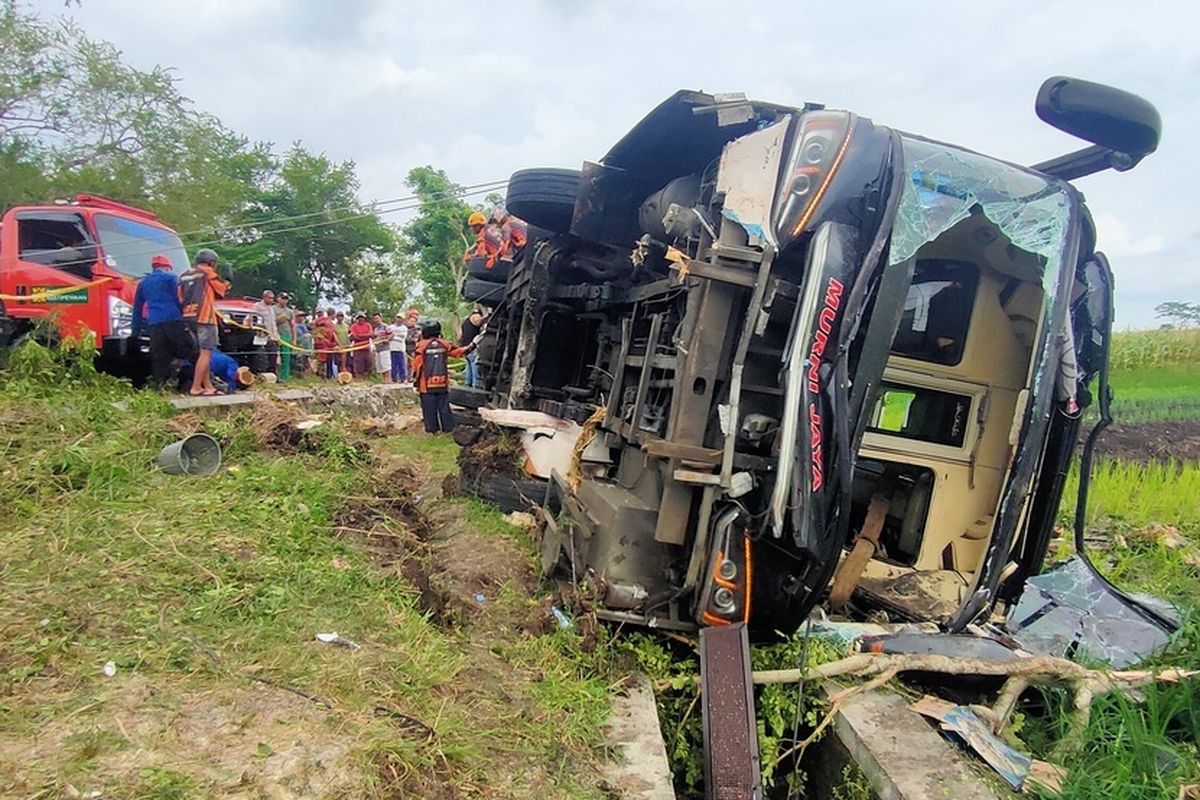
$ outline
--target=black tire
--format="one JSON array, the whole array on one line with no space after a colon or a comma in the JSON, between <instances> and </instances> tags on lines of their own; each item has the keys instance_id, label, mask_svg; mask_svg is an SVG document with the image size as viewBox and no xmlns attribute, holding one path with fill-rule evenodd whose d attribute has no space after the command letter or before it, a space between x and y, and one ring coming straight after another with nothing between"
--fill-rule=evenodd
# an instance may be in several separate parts
<instances>
[{"instance_id":1,"label":"black tire","mask_svg":"<svg viewBox=\"0 0 1200 800\"><path fill-rule=\"evenodd\" d=\"M469 409L477 409L483 407L488 403L490 396L486 390L464 386L450 386L449 391L449 401L451 405Z\"/></svg>"},{"instance_id":2,"label":"black tire","mask_svg":"<svg viewBox=\"0 0 1200 800\"><path fill-rule=\"evenodd\" d=\"M549 481L492 476L478 479L463 486L464 490L507 513L518 511L528 511L544 502Z\"/></svg>"},{"instance_id":3,"label":"black tire","mask_svg":"<svg viewBox=\"0 0 1200 800\"><path fill-rule=\"evenodd\" d=\"M582 174L580 170L548 168L519 170L510 177L507 190L506 207L511 213L532 225L557 233L564 233L569 230L574 213L576 199Z\"/></svg>"},{"instance_id":4,"label":"black tire","mask_svg":"<svg viewBox=\"0 0 1200 800\"><path fill-rule=\"evenodd\" d=\"M505 298L505 285L477 279L472 279L465 282L463 288L463 298L470 302L480 302L492 305L499 305Z\"/></svg>"},{"instance_id":5,"label":"black tire","mask_svg":"<svg viewBox=\"0 0 1200 800\"><path fill-rule=\"evenodd\" d=\"M473 258L467 261L467 272L473 278L492 283L503 284L507 282L512 266L513 261L503 260L497 260L491 268L486 268L486 258Z\"/></svg>"}]
</instances>

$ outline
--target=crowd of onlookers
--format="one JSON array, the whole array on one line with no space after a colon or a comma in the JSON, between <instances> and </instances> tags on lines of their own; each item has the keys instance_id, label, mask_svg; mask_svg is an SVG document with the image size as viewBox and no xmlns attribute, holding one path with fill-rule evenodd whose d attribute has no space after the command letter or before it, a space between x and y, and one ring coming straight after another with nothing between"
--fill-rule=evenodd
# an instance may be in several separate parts
<instances>
[{"instance_id":1,"label":"crowd of onlookers","mask_svg":"<svg viewBox=\"0 0 1200 800\"><path fill-rule=\"evenodd\" d=\"M420 309L410 308L387 322L381 313L349 313L331 308L317 309L310 318L306 311L292 306L288 293L265 290L243 324L222 318L216 303L227 294L230 285L216 273L217 255L208 249L197 252L194 266L179 277L172 272L170 260L162 255L151 258L152 272L141 281L135 294L133 335L149 337L153 384L162 387L177 377L181 390L198 396L231 392L252 384L257 374L281 382L312 375L343 382L355 378L419 384L414 368L423 331L432 331L431 320L422 319ZM253 371L244 352L224 353L220 350L219 322L249 327L264 342L262 362L255 362ZM468 386L480 385L474 350L463 348L476 340L484 328L486 316L477 308L463 320L457 347L449 344L453 356L467 355L465 382ZM442 337L439 324L436 337Z\"/></svg>"}]
</instances>

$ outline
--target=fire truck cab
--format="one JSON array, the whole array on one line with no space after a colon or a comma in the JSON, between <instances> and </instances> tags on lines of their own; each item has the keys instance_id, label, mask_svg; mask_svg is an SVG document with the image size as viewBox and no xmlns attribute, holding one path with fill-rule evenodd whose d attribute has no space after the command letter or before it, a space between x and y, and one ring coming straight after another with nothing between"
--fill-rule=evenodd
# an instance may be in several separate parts
<instances>
[{"instance_id":1,"label":"fire truck cab","mask_svg":"<svg viewBox=\"0 0 1200 800\"><path fill-rule=\"evenodd\" d=\"M49 336L78 337L93 333L102 367L116 374L133 375L144 369L145 359L140 346L131 343L132 301L138 280L151 271L150 260L156 253L167 256L178 273L188 268L188 259L180 236L152 213L98 196L79 194L74 200L45 205L12 207L4 213L0 227L0 344L9 345L34 334L40 322L48 323Z\"/></svg>"}]
</instances>

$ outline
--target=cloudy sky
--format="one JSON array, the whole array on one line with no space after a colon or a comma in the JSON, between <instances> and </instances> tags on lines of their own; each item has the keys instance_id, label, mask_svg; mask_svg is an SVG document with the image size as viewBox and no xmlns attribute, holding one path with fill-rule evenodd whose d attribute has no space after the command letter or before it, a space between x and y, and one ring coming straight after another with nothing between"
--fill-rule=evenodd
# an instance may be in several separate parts
<instances>
[{"instance_id":1,"label":"cloudy sky","mask_svg":"<svg viewBox=\"0 0 1200 800\"><path fill-rule=\"evenodd\" d=\"M1006 2L777 2L518 0L490 3L365 0L86 0L67 9L91 35L113 41L137 66L175 66L184 93L244 135L284 146L293 141L357 163L365 200L405 196L403 177L412 166L434 164L463 185L495 180L525 166L575 166L597 158L648 110L678 88L744 92L750 97L790 104L810 100L851 109L878 122L1028 164L1081 145L1037 120L1031 106L1042 79L1059 73L1117 85L1151 99L1163 114L1164 134L1160 150L1129 174L1107 173L1080 179L1117 275L1119 327L1153 326L1153 307L1164 300L1200 301L1200 222L1195 200L1200 173L1200 49L1195 32L1200 13L1179 2L1104 0L1010 0ZM64 13L63 0L36 0L32 5L50 16Z\"/></svg>"}]
</instances>

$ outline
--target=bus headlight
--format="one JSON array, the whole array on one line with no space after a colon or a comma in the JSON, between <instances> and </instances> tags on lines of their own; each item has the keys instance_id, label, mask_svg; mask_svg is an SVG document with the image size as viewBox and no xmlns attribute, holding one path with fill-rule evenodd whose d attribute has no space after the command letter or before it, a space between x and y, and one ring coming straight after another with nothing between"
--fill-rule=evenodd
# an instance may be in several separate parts
<instances>
[{"instance_id":1,"label":"bus headlight","mask_svg":"<svg viewBox=\"0 0 1200 800\"><path fill-rule=\"evenodd\" d=\"M783 172L776 199L776 230L781 243L798 236L807 229L817 208L841 162L849 142L853 117L849 112L831 111L817 111L803 114L789 160Z\"/></svg>"}]
</instances>

